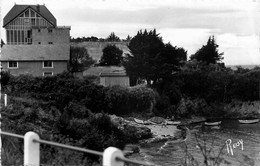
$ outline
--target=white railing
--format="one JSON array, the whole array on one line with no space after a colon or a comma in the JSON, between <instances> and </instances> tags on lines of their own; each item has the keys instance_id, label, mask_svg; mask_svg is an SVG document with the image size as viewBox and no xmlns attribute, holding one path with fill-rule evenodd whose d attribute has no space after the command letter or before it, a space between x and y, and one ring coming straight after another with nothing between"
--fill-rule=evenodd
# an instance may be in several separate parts
<instances>
[{"instance_id":1,"label":"white railing","mask_svg":"<svg viewBox=\"0 0 260 166\"><path fill-rule=\"evenodd\" d=\"M124 166L124 163L128 163L146 166L154 166L153 164L137 161L132 160L125 158L123 153L121 150L114 147L108 147L104 152L100 152L92 150L76 147L72 146L44 140L41 140L37 134L33 132L27 132L24 136L11 133L2 131L1 130L0 135L10 136L22 139L24 139L24 165L31 166L40 166L40 144L45 144L58 147L86 153L97 155L103 157L102 164L102 166Z\"/></svg>"}]
</instances>

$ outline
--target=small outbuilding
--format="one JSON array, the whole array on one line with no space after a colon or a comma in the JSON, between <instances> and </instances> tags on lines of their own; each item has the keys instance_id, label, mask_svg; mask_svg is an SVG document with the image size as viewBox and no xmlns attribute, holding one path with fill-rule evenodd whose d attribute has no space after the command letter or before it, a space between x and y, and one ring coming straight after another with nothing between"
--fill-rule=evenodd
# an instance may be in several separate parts
<instances>
[{"instance_id":1,"label":"small outbuilding","mask_svg":"<svg viewBox=\"0 0 260 166\"><path fill-rule=\"evenodd\" d=\"M124 72L101 72L100 75L100 84L104 86L116 86L114 85L124 86L126 87L130 85L129 80L129 76Z\"/></svg>"}]
</instances>

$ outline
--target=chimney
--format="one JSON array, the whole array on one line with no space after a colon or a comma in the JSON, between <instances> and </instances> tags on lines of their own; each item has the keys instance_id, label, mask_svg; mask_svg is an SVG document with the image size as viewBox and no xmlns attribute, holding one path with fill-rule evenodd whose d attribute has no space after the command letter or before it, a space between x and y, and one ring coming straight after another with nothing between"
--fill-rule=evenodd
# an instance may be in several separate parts
<instances>
[{"instance_id":1,"label":"chimney","mask_svg":"<svg viewBox=\"0 0 260 166\"><path fill-rule=\"evenodd\" d=\"M40 12L40 5L38 3L36 7L37 12Z\"/></svg>"}]
</instances>

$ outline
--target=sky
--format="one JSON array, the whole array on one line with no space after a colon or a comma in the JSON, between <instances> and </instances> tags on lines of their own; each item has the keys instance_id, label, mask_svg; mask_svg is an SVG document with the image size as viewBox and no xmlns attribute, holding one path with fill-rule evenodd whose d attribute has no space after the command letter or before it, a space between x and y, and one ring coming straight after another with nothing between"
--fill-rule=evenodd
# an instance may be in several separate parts
<instances>
[{"instance_id":1,"label":"sky","mask_svg":"<svg viewBox=\"0 0 260 166\"><path fill-rule=\"evenodd\" d=\"M71 26L70 33L72 37L86 37L95 36L99 38L107 38L112 31L122 39L126 39L127 35L133 36L137 35L137 31L146 29L151 30L155 28L162 38L165 43L170 42L173 46L182 47L188 51L188 55L193 54L207 42L209 36L214 35L219 48L219 52L224 52L224 58L223 62L227 65L260 65L260 0L162 0L70 0L1 0L1 28L3 18L12 7L16 4L36 4L45 5L52 13L56 17L58 26ZM5 41L5 33L2 27L1 29L1 36Z\"/></svg>"}]
</instances>

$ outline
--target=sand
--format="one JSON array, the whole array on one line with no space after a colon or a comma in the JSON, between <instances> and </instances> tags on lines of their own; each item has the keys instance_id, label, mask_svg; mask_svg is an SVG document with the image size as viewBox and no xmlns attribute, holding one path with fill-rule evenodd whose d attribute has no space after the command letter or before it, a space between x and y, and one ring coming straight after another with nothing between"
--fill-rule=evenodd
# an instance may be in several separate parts
<instances>
[{"instance_id":1,"label":"sand","mask_svg":"<svg viewBox=\"0 0 260 166\"><path fill-rule=\"evenodd\" d=\"M177 134L176 133L180 131L181 130L177 129L177 126L173 125L144 125L147 127L152 130L150 131L155 135L160 137L161 136L169 136L173 137Z\"/></svg>"}]
</instances>

